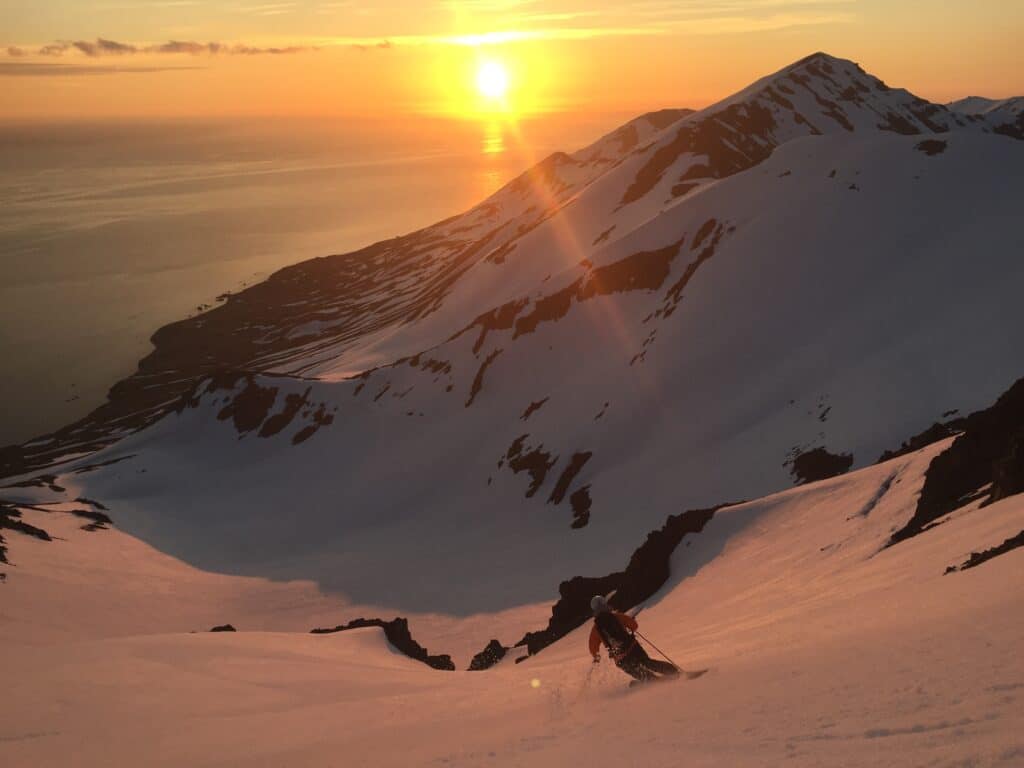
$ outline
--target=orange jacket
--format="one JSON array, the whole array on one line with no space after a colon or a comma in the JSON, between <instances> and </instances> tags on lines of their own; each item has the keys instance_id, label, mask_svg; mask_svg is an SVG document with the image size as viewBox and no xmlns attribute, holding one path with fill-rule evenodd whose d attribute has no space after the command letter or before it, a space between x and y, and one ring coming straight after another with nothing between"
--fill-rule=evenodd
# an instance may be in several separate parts
<instances>
[{"instance_id":1,"label":"orange jacket","mask_svg":"<svg viewBox=\"0 0 1024 768\"><path fill-rule=\"evenodd\" d=\"M595 622L589 637L589 649L592 656L596 656L602 643L602 639ZM632 617L626 614L618 612L613 612L613 614L624 628L631 632L635 632L638 627L636 620Z\"/></svg>"}]
</instances>

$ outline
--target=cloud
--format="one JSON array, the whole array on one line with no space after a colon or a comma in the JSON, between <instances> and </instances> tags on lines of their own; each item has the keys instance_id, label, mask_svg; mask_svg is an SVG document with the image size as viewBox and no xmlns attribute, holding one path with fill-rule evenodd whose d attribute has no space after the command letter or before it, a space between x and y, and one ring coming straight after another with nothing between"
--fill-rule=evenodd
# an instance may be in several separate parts
<instances>
[{"instance_id":1,"label":"cloud","mask_svg":"<svg viewBox=\"0 0 1024 768\"><path fill-rule=\"evenodd\" d=\"M139 49L135 46L114 41L102 38L98 38L95 42L83 41L76 41L72 43L73 47L91 57L95 57L103 55L122 55L139 53Z\"/></svg>"},{"instance_id":2,"label":"cloud","mask_svg":"<svg viewBox=\"0 0 1024 768\"><path fill-rule=\"evenodd\" d=\"M57 41L42 47L36 52L42 56L61 56L72 50L77 51L91 58L145 54L228 55L271 55L292 54L315 50L313 46L262 47L239 43L229 44L218 42L205 42L172 40L162 44L136 45L98 37L95 41L78 40L74 41ZM10 57L26 55L24 49L12 47L7 50Z\"/></svg>"},{"instance_id":3,"label":"cloud","mask_svg":"<svg viewBox=\"0 0 1024 768\"><path fill-rule=\"evenodd\" d=\"M363 52L369 51L374 49L385 50L393 48L393 43L389 40L384 40L373 44L360 42L348 44L352 47Z\"/></svg>"},{"instance_id":4,"label":"cloud","mask_svg":"<svg viewBox=\"0 0 1024 768\"><path fill-rule=\"evenodd\" d=\"M205 53L220 53L220 43L210 43L204 44L192 41L169 41L169 42L155 46L151 48L152 52L159 53L173 53L197 55Z\"/></svg>"},{"instance_id":5,"label":"cloud","mask_svg":"<svg viewBox=\"0 0 1024 768\"><path fill-rule=\"evenodd\" d=\"M275 55L300 53L311 49L299 46L280 47L264 47L264 48L239 45L234 45L227 52L233 55L257 55L266 54Z\"/></svg>"},{"instance_id":6,"label":"cloud","mask_svg":"<svg viewBox=\"0 0 1024 768\"><path fill-rule=\"evenodd\" d=\"M58 56L62 55L73 46L68 42L57 42L46 45L39 49L38 54L45 56Z\"/></svg>"},{"instance_id":7,"label":"cloud","mask_svg":"<svg viewBox=\"0 0 1024 768\"><path fill-rule=\"evenodd\" d=\"M330 46L343 46L362 52L390 49L399 46L489 46L535 41L569 41L601 38L676 35L715 35L766 32L812 26L846 24L856 21L856 0L624 0L604 10L595 10L575 0L552 0L541 5L538 0L435 0L441 7L461 14L478 15L487 21L478 25L469 22L459 25L464 29L483 28L488 32L459 34L397 34L384 37L349 37L309 38L309 44L264 47L242 43L207 42L172 40L158 44L130 44L103 38L92 40L59 40L38 49L35 54L54 58L72 52L94 58L141 54L218 55L280 55L295 54ZM269 0L259 4L238 7L250 13L277 13L295 8L297 3L287 0ZM319 8L352 8L356 14L366 9L350 0L321 3ZM24 47L12 46L7 49L10 57L30 55ZM170 4L186 4L195 0L158 0Z\"/></svg>"},{"instance_id":8,"label":"cloud","mask_svg":"<svg viewBox=\"0 0 1024 768\"><path fill-rule=\"evenodd\" d=\"M38 62L12 62L0 61L0 77L11 76L90 76L129 73L145 73L201 69L204 67L192 66L130 66L114 65L79 65L60 63Z\"/></svg>"}]
</instances>

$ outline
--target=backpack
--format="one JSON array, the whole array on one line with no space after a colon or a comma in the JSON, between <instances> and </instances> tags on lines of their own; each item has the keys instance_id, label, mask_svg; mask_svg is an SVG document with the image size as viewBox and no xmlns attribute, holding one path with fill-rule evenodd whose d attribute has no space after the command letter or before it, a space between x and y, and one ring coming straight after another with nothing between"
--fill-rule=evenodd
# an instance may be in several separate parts
<instances>
[{"instance_id":1,"label":"backpack","mask_svg":"<svg viewBox=\"0 0 1024 768\"><path fill-rule=\"evenodd\" d=\"M595 616L594 621L600 635L612 657L620 656L634 644L635 638L620 622L614 613L607 611Z\"/></svg>"}]
</instances>

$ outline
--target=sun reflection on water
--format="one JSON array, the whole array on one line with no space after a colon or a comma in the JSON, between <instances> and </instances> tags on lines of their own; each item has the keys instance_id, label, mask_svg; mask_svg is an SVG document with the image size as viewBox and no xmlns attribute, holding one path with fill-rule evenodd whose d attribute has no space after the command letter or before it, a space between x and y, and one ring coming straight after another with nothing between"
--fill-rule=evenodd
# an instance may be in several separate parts
<instances>
[{"instance_id":1,"label":"sun reflection on water","mask_svg":"<svg viewBox=\"0 0 1024 768\"><path fill-rule=\"evenodd\" d=\"M485 155L495 155L504 153L506 148L502 126L496 121L490 121L485 124L484 134L482 138L482 150Z\"/></svg>"}]
</instances>

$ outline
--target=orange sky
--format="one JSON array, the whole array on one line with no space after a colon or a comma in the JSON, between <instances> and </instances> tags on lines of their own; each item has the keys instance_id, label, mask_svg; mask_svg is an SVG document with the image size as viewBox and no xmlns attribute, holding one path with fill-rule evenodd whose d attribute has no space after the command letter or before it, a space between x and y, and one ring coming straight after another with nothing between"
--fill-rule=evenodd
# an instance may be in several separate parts
<instances>
[{"instance_id":1,"label":"orange sky","mask_svg":"<svg viewBox=\"0 0 1024 768\"><path fill-rule=\"evenodd\" d=\"M817 49L854 60L887 82L939 102L974 93L996 97L1024 94L1024 4L1018 0L978 0L972 3L884 2L877 0L642 0L638 2L599 0L381 0L373 3L345 0L10 0L0 10L0 114L8 118L97 118L114 116L353 115L388 118L423 113L472 117L493 107L476 92L474 76L481 60L499 60L508 69L511 83L506 106L516 114L570 111L641 111L668 106L702 107Z\"/></svg>"}]
</instances>

